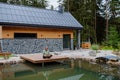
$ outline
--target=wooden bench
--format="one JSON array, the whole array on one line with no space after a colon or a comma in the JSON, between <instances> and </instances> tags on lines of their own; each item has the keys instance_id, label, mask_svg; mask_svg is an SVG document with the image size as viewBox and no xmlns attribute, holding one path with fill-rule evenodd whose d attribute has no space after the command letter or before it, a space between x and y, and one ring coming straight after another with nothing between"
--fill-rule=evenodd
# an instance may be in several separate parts
<instances>
[{"instance_id":1,"label":"wooden bench","mask_svg":"<svg viewBox=\"0 0 120 80\"><path fill-rule=\"evenodd\" d=\"M0 51L0 56L4 57L4 59L8 59L10 57L11 53L7 52L1 53Z\"/></svg>"}]
</instances>

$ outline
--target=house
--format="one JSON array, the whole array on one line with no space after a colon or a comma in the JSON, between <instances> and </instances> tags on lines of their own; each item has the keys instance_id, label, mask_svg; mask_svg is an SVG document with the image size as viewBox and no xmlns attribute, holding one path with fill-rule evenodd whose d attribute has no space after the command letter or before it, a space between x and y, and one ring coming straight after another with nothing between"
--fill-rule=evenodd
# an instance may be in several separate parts
<instances>
[{"instance_id":1,"label":"house","mask_svg":"<svg viewBox=\"0 0 120 80\"><path fill-rule=\"evenodd\" d=\"M43 9L31 7L18 5L14 5L2 3L0 3L0 40L2 52L10 52L18 54L29 53L37 53L42 52L45 46L48 46L50 51L61 51L65 49L73 49L73 30L77 30L79 38L80 38L80 30L83 28L81 24L68 12L63 12L63 10L59 9L58 11L54 10ZM80 46L80 39L78 39L79 43Z\"/></svg>"}]
</instances>

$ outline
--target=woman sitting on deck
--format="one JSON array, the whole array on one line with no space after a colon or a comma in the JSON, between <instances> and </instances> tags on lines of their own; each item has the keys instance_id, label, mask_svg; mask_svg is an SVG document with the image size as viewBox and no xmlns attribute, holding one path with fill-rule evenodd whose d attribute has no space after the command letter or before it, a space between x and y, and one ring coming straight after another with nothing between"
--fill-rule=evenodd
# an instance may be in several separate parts
<instances>
[{"instance_id":1,"label":"woman sitting on deck","mask_svg":"<svg viewBox=\"0 0 120 80\"><path fill-rule=\"evenodd\" d=\"M52 54L50 54L48 47L45 47L44 51L43 49L43 58L48 58L52 57Z\"/></svg>"}]
</instances>

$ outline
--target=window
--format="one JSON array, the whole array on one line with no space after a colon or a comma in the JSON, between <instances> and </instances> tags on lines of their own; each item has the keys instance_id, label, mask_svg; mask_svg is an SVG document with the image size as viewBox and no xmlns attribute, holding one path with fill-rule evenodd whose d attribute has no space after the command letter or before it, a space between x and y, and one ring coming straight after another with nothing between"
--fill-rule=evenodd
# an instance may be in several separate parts
<instances>
[{"instance_id":1,"label":"window","mask_svg":"<svg viewBox=\"0 0 120 80\"><path fill-rule=\"evenodd\" d=\"M14 38L20 38L31 39L32 38L33 39L37 38L37 33L14 33Z\"/></svg>"}]
</instances>

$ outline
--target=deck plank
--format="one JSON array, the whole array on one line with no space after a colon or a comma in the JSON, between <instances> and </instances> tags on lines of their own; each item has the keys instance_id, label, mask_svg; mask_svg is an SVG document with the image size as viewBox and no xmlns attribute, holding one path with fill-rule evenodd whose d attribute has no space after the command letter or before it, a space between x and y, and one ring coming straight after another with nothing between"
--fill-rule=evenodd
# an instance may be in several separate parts
<instances>
[{"instance_id":1,"label":"deck plank","mask_svg":"<svg viewBox=\"0 0 120 80\"><path fill-rule=\"evenodd\" d=\"M44 59L42 54L28 54L30 55L26 55L20 56L20 58L33 63L37 63L50 62L62 60L66 60L70 58L64 56L58 55L54 55L50 58L46 58Z\"/></svg>"}]
</instances>

